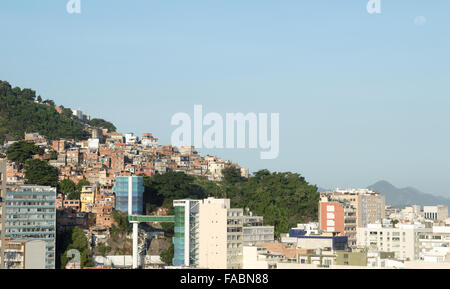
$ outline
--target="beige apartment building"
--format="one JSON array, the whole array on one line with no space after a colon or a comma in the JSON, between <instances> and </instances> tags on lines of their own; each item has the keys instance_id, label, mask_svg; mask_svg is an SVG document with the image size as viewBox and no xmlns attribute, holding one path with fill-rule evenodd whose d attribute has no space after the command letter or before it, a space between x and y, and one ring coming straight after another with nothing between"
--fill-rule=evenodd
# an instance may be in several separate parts
<instances>
[{"instance_id":1,"label":"beige apartment building","mask_svg":"<svg viewBox=\"0 0 450 289\"><path fill-rule=\"evenodd\" d=\"M378 192L366 189L356 189L342 190L338 189L333 192L328 192L322 193L326 195L331 196L335 199L344 201L348 202L351 206L355 208L356 212L356 223L357 227L365 227L369 224L372 224L385 218L385 197Z\"/></svg>"},{"instance_id":2,"label":"beige apartment building","mask_svg":"<svg viewBox=\"0 0 450 289\"><path fill-rule=\"evenodd\" d=\"M199 203L199 238L198 242L199 246L199 260L198 265L200 268L219 269L227 268L227 220L228 210L230 206L229 200L217 199L207 199Z\"/></svg>"},{"instance_id":3,"label":"beige apartment building","mask_svg":"<svg viewBox=\"0 0 450 289\"><path fill-rule=\"evenodd\" d=\"M361 227L365 227L370 224L382 221L385 217L385 196L384 196L377 192L366 189L354 189L342 190L338 189L334 191L326 192L321 193L321 200L319 204L319 212L320 220L319 225L321 230L328 231L328 228L334 228L335 231L342 231L348 238L349 246L352 248L356 248L356 238L357 228ZM322 203L327 206L324 207L338 206L340 208L334 209L342 211L339 213L333 211L333 218L329 219L329 212L323 212ZM332 226L327 225L332 224Z\"/></svg>"},{"instance_id":4,"label":"beige apartment building","mask_svg":"<svg viewBox=\"0 0 450 289\"><path fill-rule=\"evenodd\" d=\"M198 264L200 268L219 269L238 269L242 267L243 230L243 209L231 209L229 199L219 199L209 198L200 202L199 207L199 262Z\"/></svg>"},{"instance_id":5,"label":"beige apartment building","mask_svg":"<svg viewBox=\"0 0 450 289\"><path fill-rule=\"evenodd\" d=\"M439 205L437 206L424 206L424 218L428 220L435 221L441 221L441 222L445 221L448 217L448 206L443 205Z\"/></svg>"},{"instance_id":6,"label":"beige apartment building","mask_svg":"<svg viewBox=\"0 0 450 289\"><path fill-rule=\"evenodd\" d=\"M258 216L245 215L243 208L231 208L230 199L222 199L208 198L203 200L194 200L190 199L178 200L174 200L175 214L175 236L173 240L175 246L173 264L176 266L183 266L196 268L219 269L241 269L243 265L243 251L244 239L249 244L258 244L262 242L270 242L274 240L274 226L263 226L263 218Z\"/></svg>"}]
</instances>

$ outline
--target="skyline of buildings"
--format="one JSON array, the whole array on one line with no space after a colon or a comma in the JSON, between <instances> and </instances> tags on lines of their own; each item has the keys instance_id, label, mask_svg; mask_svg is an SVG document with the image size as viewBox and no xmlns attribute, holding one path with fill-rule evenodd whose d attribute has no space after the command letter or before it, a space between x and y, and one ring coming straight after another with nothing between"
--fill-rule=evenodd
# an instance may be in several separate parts
<instances>
[{"instance_id":1,"label":"skyline of buildings","mask_svg":"<svg viewBox=\"0 0 450 289\"><path fill-rule=\"evenodd\" d=\"M381 193L367 189L338 189L320 193L317 223L300 224L278 239L274 238L274 227L265 225L263 216L254 216L247 209L230 207L230 199L174 200L174 235L172 241L174 248L173 267L239 269L251 266L273 268L301 268L310 266L333 267L339 266L392 267L413 266L407 262L415 262L443 264L450 261L448 208L443 206L415 206L399 209L390 207ZM34 143L44 150L44 155L37 155L33 157L46 160L58 170L59 180L69 179L77 183L84 178L90 183L81 187L79 199L68 199L66 195L56 193L56 189L25 185L25 173L16 163L5 160L0 163L3 178L2 187L8 185L11 189L5 191L6 210L37 209L41 212L50 209L56 230L65 231L74 227L82 227L91 245L97 240L103 242L109 238L109 230L114 223L112 216L114 208L132 216L146 215L143 205L143 177L138 174L150 176L173 171L202 176L215 181L222 180L222 169L235 166L243 177L249 177L248 170L228 161L224 161L215 156L200 156L192 146L179 148L158 144L158 139L151 134L143 134L141 139L131 134L110 133L106 130L91 129L93 138L86 141L60 140L50 142L36 133L25 133L25 139ZM35 234L49 225L27 222L23 218L15 220L7 216L5 248L9 252L3 256L15 262L3 263L9 267L25 268L26 259L37 254L24 251L32 239L46 239L46 268L54 268L54 252L48 238L30 238L22 239L16 234L29 233L30 226L34 226ZM16 204L20 189L36 192L50 190L54 199L52 205L41 203L22 205ZM144 259L149 259L142 255L142 228L133 225L133 244L140 248L138 253ZM152 214L160 214L162 218L170 218L162 207ZM88 216L94 212L96 217L93 224L88 221ZM136 262L133 257L133 267L143 266L143 261ZM56 151L56 158L49 159L50 149ZM26 198L38 198L31 194Z\"/></svg>"}]
</instances>

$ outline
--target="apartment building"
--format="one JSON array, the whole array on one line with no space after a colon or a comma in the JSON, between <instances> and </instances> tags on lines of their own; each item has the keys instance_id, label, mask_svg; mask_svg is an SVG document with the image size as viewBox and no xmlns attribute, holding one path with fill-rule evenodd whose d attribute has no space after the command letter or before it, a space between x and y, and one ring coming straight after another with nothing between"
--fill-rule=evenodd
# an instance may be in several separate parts
<instances>
[{"instance_id":1,"label":"apartment building","mask_svg":"<svg viewBox=\"0 0 450 289\"><path fill-rule=\"evenodd\" d=\"M287 235L282 236L281 241L283 243L292 244L298 248L311 249L317 250L318 249L328 251L335 251L339 250L343 251L347 251L348 247L348 236L343 236L338 232L320 232L317 230L308 230L303 226L307 224L298 224L299 227L291 229Z\"/></svg>"},{"instance_id":2,"label":"apartment building","mask_svg":"<svg viewBox=\"0 0 450 289\"><path fill-rule=\"evenodd\" d=\"M419 234L419 249L420 247L419 259L425 262L441 263L446 262L450 262L450 226L433 226L431 231Z\"/></svg>"},{"instance_id":3,"label":"apartment building","mask_svg":"<svg viewBox=\"0 0 450 289\"><path fill-rule=\"evenodd\" d=\"M96 197L97 190L97 186L83 186L82 189L80 196L81 208L81 212L92 212Z\"/></svg>"},{"instance_id":4,"label":"apartment building","mask_svg":"<svg viewBox=\"0 0 450 289\"><path fill-rule=\"evenodd\" d=\"M46 247L45 252L46 256L45 269L55 269L55 253L56 231L56 188L44 186L20 186L6 191L5 208L5 237L11 240L21 240L25 241L34 240L42 240L46 242Z\"/></svg>"},{"instance_id":5,"label":"apartment building","mask_svg":"<svg viewBox=\"0 0 450 289\"><path fill-rule=\"evenodd\" d=\"M438 221L445 221L448 217L448 206L440 205L436 206L424 206L424 212L423 212L425 220Z\"/></svg>"},{"instance_id":6,"label":"apartment building","mask_svg":"<svg viewBox=\"0 0 450 289\"><path fill-rule=\"evenodd\" d=\"M373 251L394 252L396 260L409 261L418 260L420 256L419 236L424 233L431 232L431 228L425 228L425 225L421 224L399 224L397 228L389 224L383 224L370 224L366 227L361 227L357 228L357 246L360 248L366 248Z\"/></svg>"},{"instance_id":7,"label":"apartment building","mask_svg":"<svg viewBox=\"0 0 450 289\"><path fill-rule=\"evenodd\" d=\"M335 232L339 233L348 237L348 245L352 248L356 248L356 239L357 217L357 213L356 208L352 205L350 201L343 199L337 199L335 200L331 198L323 197L322 198L319 204L319 229L326 232Z\"/></svg>"},{"instance_id":8,"label":"apartment building","mask_svg":"<svg viewBox=\"0 0 450 289\"><path fill-rule=\"evenodd\" d=\"M274 226L254 225L247 223L244 216L243 239L243 246L252 246L274 241Z\"/></svg>"},{"instance_id":9,"label":"apartment building","mask_svg":"<svg viewBox=\"0 0 450 289\"><path fill-rule=\"evenodd\" d=\"M190 199L174 201L175 214L175 232L173 240L175 249L173 263L176 266L186 266L199 268L220 269L237 269L242 268L243 261L242 257L244 240L246 238L249 243L259 243L264 241L265 239L273 241L273 227L269 226L262 226L262 217L245 216L242 208L230 208L230 199L222 199L208 198L203 200L192 200ZM258 225L261 230L258 230Z\"/></svg>"},{"instance_id":10,"label":"apartment building","mask_svg":"<svg viewBox=\"0 0 450 289\"><path fill-rule=\"evenodd\" d=\"M396 220L401 223L408 224L413 224L417 222L423 223L424 219L424 215L422 211L421 210L421 206L417 205L412 205L414 206L408 206L401 210L399 210L390 214L386 214L387 219Z\"/></svg>"},{"instance_id":11,"label":"apartment building","mask_svg":"<svg viewBox=\"0 0 450 289\"><path fill-rule=\"evenodd\" d=\"M6 239L5 244L4 269L46 269L46 242L42 240L30 240L26 241Z\"/></svg>"},{"instance_id":12,"label":"apartment building","mask_svg":"<svg viewBox=\"0 0 450 289\"><path fill-rule=\"evenodd\" d=\"M334 231L344 233L349 239L349 245L352 249L356 247L356 229L359 227L365 227L370 224L378 222L385 218L385 197L377 192L366 189L356 189L340 190L338 189L331 192L325 192L321 193L321 199L319 203L319 221L320 229L324 231Z\"/></svg>"}]
</instances>

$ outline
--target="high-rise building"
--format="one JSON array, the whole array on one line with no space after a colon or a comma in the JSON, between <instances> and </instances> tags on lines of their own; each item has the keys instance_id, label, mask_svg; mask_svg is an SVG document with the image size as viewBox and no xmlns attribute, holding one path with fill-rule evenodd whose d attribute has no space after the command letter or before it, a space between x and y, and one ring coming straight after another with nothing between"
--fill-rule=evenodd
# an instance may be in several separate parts
<instances>
[{"instance_id":1,"label":"high-rise building","mask_svg":"<svg viewBox=\"0 0 450 289\"><path fill-rule=\"evenodd\" d=\"M139 176L117 176L115 184L113 191L115 194L115 209L127 212L130 215L136 215L143 214L143 191L144 193L143 177Z\"/></svg>"},{"instance_id":2,"label":"high-rise building","mask_svg":"<svg viewBox=\"0 0 450 289\"><path fill-rule=\"evenodd\" d=\"M369 224L366 228L359 227L357 230L357 246L366 248L373 251L390 252L394 252L396 260L411 261L419 259L420 253L419 240L419 236L432 231L432 228L427 228L422 224L401 224L397 227L393 227L392 224Z\"/></svg>"},{"instance_id":3,"label":"high-rise building","mask_svg":"<svg viewBox=\"0 0 450 289\"><path fill-rule=\"evenodd\" d=\"M263 216L252 216L252 213L250 211L250 215L245 215L243 222L245 225L243 228L243 246L254 246L269 242L274 242L274 226L264 226L263 221Z\"/></svg>"},{"instance_id":4,"label":"high-rise building","mask_svg":"<svg viewBox=\"0 0 450 289\"><path fill-rule=\"evenodd\" d=\"M43 240L37 240L19 241L6 239L5 244L5 269L46 269L46 242Z\"/></svg>"},{"instance_id":5,"label":"high-rise building","mask_svg":"<svg viewBox=\"0 0 450 289\"><path fill-rule=\"evenodd\" d=\"M236 208L231 208L229 199L222 199L208 198L203 200L192 200L190 199L174 201L175 218L174 239L173 237L174 249L174 255L173 264L176 266L186 266L199 268L218 269L237 269L242 268L243 257L243 245L245 239L249 243L260 243L266 241L273 241L273 226L263 226L262 217L252 217L244 216L244 209ZM249 229L244 232L244 228Z\"/></svg>"},{"instance_id":6,"label":"high-rise building","mask_svg":"<svg viewBox=\"0 0 450 289\"><path fill-rule=\"evenodd\" d=\"M172 262L174 266L181 266L194 267L198 266L199 252L198 244L199 234L199 207L200 200L184 199L186 200L175 200L173 201L175 216L174 235L173 239L174 249L174 257Z\"/></svg>"},{"instance_id":7,"label":"high-rise building","mask_svg":"<svg viewBox=\"0 0 450 289\"><path fill-rule=\"evenodd\" d=\"M385 218L385 197L377 192L366 189L360 189L358 190L352 189L350 190L338 190L331 192L325 192L321 193L321 200L319 204L319 225L321 230L326 231L334 231L343 233L348 237L349 247L356 248L356 229L360 227L365 227L369 224L380 222Z\"/></svg>"},{"instance_id":8,"label":"high-rise building","mask_svg":"<svg viewBox=\"0 0 450 289\"><path fill-rule=\"evenodd\" d=\"M426 262L431 262L435 263L444 262L450 262L450 226L433 226L431 231L425 232L419 235L419 242L420 254L419 259Z\"/></svg>"},{"instance_id":9,"label":"high-rise building","mask_svg":"<svg viewBox=\"0 0 450 289\"><path fill-rule=\"evenodd\" d=\"M19 241L42 240L46 242L45 251L45 269L55 269L55 263L56 224L56 188L45 186L20 186L15 188L11 189L6 192L5 205L5 237L12 241Z\"/></svg>"}]
</instances>

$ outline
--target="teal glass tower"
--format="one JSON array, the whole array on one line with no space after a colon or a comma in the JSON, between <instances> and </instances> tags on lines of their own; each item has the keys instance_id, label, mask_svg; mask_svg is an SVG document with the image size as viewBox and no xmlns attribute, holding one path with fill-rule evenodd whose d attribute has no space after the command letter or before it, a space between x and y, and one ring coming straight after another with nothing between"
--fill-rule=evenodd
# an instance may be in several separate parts
<instances>
[{"instance_id":1,"label":"teal glass tower","mask_svg":"<svg viewBox=\"0 0 450 289\"><path fill-rule=\"evenodd\" d=\"M115 194L115 201L116 199L115 209L127 212L130 215L140 215L144 213L143 206L143 191L144 193L143 176L116 176L116 182L113 191Z\"/></svg>"}]
</instances>

